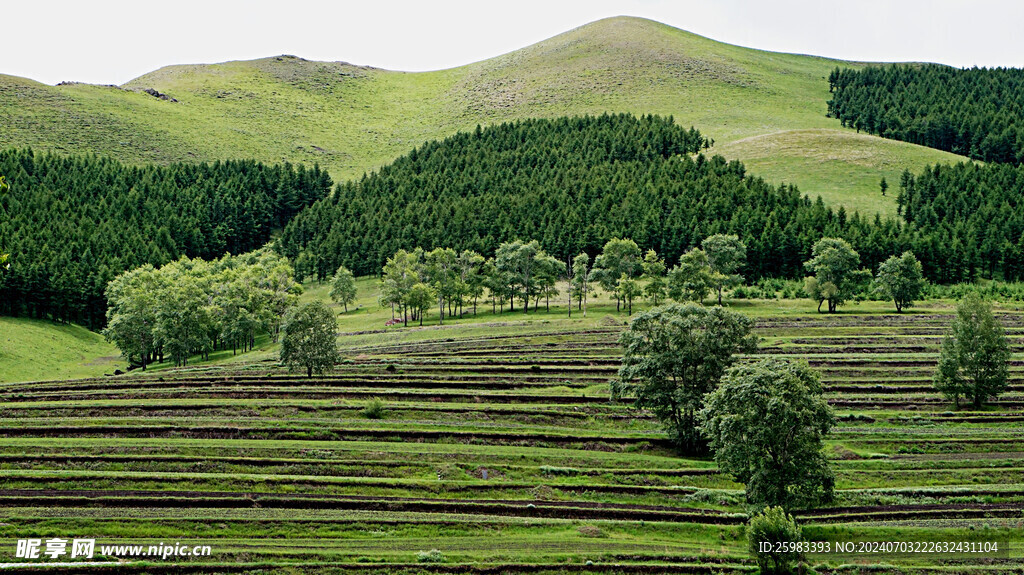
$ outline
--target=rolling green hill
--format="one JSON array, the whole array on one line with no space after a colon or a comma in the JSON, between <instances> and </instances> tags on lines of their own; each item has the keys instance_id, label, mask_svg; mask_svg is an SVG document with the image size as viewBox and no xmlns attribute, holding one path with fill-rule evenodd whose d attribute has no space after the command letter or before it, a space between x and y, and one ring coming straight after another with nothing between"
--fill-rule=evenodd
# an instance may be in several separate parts
<instances>
[{"instance_id":1,"label":"rolling green hill","mask_svg":"<svg viewBox=\"0 0 1024 575\"><path fill-rule=\"evenodd\" d=\"M334 62L313 62L290 56L218 64L172 66L147 74L120 87L77 84L49 86L20 78L0 75L0 118L5 144L71 152L91 151L135 162L251 157L266 161L318 162L340 181L384 164L427 140L507 119L618 112L670 114L687 127L693 124L718 143L713 151L745 161L751 171L777 182L796 183L803 191L862 212L895 213L893 200L880 197L876 184L883 174L892 182L905 167L917 171L925 164L959 160L960 156L856 133L825 117L828 97L827 74L840 62L816 57L773 53L727 45L648 20L624 17L598 21L512 53L458 68L424 73L405 73ZM177 101L152 96L145 89L153 89Z\"/></svg>"},{"instance_id":2,"label":"rolling green hill","mask_svg":"<svg viewBox=\"0 0 1024 575\"><path fill-rule=\"evenodd\" d=\"M59 379L85 377L95 377L126 367L116 347L106 342L102 336L83 327L65 324L59 325L49 321L20 318L0 317L0 382L16 382L49 379Z\"/></svg>"}]
</instances>

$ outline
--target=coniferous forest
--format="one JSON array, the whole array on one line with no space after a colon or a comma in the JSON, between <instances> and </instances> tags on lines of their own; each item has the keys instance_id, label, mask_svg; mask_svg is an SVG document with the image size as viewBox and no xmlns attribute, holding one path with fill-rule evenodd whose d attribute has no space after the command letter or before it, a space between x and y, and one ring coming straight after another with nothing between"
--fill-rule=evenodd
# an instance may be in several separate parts
<instances>
[{"instance_id":1,"label":"coniferous forest","mask_svg":"<svg viewBox=\"0 0 1024 575\"><path fill-rule=\"evenodd\" d=\"M104 292L109 281L125 270L148 264L158 266L184 256L212 259L227 253L245 253L266 244L273 229L279 229L304 207L325 196L332 184L328 174L317 167L282 165L269 166L253 161L229 161L213 163L134 167L104 158L33 153L30 149L0 151L0 170L12 189L0 199L0 243L10 255L10 268L0 276L0 313L73 321L95 328L103 325L107 307Z\"/></svg>"},{"instance_id":2,"label":"coniferous forest","mask_svg":"<svg viewBox=\"0 0 1024 575\"><path fill-rule=\"evenodd\" d=\"M1009 68L983 68L961 69L932 64L912 65L872 66L859 70L837 68L828 76L832 98L828 103L828 115L837 118L846 126L881 136L948 151L987 162L1018 163L1024 161L1024 70Z\"/></svg>"},{"instance_id":3,"label":"coniferous forest","mask_svg":"<svg viewBox=\"0 0 1024 575\"><path fill-rule=\"evenodd\" d=\"M758 178L746 176L742 163L698 154L707 141L698 131L677 126L670 117L607 115L509 123L428 143L363 179L338 185L333 195L311 206L286 227L279 245L284 254L298 261L311 261L314 273L324 279L342 264L360 275L375 274L397 249L448 247L492 256L500 243L517 239L538 240L545 251L563 262L584 250L595 256L608 239L625 236L673 261L704 238L717 233L738 233L749 246L750 276L800 274L803 254L825 232L856 226L864 236L873 229L870 224L830 212L822 203L804 199L794 187L774 187ZM877 223L890 237L896 233L895 223Z\"/></svg>"},{"instance_id":4,"label":"coniferous forest","mask_svg":"<svg viewBox=\"0 0 1024 575\"><path fill-rule=\"evenodd\" d=\"M461 134L440 142L430 142L362 180L339 184L334 193L298 215L285 229L279 247L304 272L326 279L342 264L360 275L377 274L388 257L400 249L447 247L492 256L500 243L517 239L537 239L545 251L563 262L584 250L594 257L609 238L628 237L672 262L711 234L737 234L748 248L745 277L803 277L813 243L826 236L848 239L871 269L889 257L909 250L920 256L927 279L941 283L968 281L978 276L1019 278L1024 271L1024 206L1016 199L1024 195L1024 173L1015 167L962 165L931 168L916 176L907 172L899 184L899 206L908 223L831 210L792 187L775 187L746 173L742 163L697 154L705 139L694 130L684 130L665 118L620 115L520 122Z\"/></svg>"}]
</instances>

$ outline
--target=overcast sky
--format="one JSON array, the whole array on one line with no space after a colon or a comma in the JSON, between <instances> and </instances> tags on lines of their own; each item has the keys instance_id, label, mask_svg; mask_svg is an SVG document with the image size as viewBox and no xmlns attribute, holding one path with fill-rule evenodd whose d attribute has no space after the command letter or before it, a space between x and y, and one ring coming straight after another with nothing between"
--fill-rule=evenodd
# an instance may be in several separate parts
<instances>
[{"instance_id":1,"label":"overcast sky","mask_svg":"<svg viewBox=\"0 0 1024 575\"><path fill-rule=\"evenodd\" d=\"M317 60L339 60L391 69L413 71L448 68L508 52L600 18L618 15L643 16L718 40L750 47L865 61L932 61L958 66L1024 66L1024 2L1017 0L780 0L730 0L442 1L341 1L273 0L233 1L199 0L65 1L25 0L3 3L0 31L0 73L27 77L51 84L65 80L117 85L167 64L216 62L289 54Z\"/></svg>"}]
</instances>

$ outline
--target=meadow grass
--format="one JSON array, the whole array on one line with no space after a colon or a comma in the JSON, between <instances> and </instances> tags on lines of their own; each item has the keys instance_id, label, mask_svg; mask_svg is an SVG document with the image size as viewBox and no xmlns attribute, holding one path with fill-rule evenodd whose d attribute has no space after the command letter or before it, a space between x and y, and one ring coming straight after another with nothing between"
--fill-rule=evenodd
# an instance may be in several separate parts
<instances>
[{"instance_id":1,"label":"meadow grass","mask_svg":"<svg viewBox=\"0 0 1024 575\"><path fill-rule=\"evenodd\" d=\"M381 327L391 310L376 306L376 279L361 278L355 310L340 316L339 342L350 350L347 361L323 378L290 377L271 362L245 362L273 351L268 346L230 362L98 380L0 386L0 483L0 506L6 508L0 550L27 532L46 537L86 531L107 542L175 537L216 546L216 562L260 563L268 569L308 570L310 564L386 565L392 572L437 548L444 565L504 565L505 572L557 570L558 565L592 562L591 571L617 572L619 564L702 566L728 573L750 569L742 524L748 510L740 485L718 471L711 457L681 457L656 439L662 433L650 414L622 401L587 402L588 395L608 396L590 383L615 373L614 339L625 318L604 295L593 301L597 317L570 324L563 308L518 319L486 314L422 328ZM728 300L732 307L755 318L765 353L809 361L823 379L840 421L825 442L838 487L836 502L798 515L808 538L827 541L995 541L1017 545L1005 560L962 556L949 572L1013 573L1021 567L1021 527L1024 396L1018 385L1000 399L1016 403L956 410L928 385L937 348L920 343L937 339L949 317L951 301L930 301L908 313L895 315L887 302L851 302L847 314L816 314L813 301L785 300ZM831 573L841 564L890 563L904 573L927 572L941 563L933 556L863 556L835 553L812 557L812 563ZM381 418L365 418L359 412L375 397L383 397ZM524 385L495 395L511 402L489 402L492 392L473 385ZM1021 316L999 306L1014 338L1020 333ZM303 300L324 298L326 287L307 282ZM649 438L638 444L614 444L623 437ZM316 439L337 429L349 430L335 439ZM373 439L358 436L374 429L384 434ZM466 392L452 401L447 392Z\"/></svg>"},{"instance_id":2,"label":"meadow grass","mask_svg":"<svg viewBox=\"0 0 1024 575\"><path fill-rule=\"evenodd\" d=\"M122 367L118 350L100 335L80 326L65 324L56 324L47 320L34 320L23 318L0 317L0 382L11 382L98 376Z\"/></svg>"}]
</instances>

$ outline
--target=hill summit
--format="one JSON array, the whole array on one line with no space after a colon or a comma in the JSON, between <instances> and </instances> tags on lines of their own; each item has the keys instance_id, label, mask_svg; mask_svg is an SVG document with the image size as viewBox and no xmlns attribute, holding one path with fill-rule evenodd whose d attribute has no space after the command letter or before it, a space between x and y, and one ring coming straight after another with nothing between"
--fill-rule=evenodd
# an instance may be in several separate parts
<instances>
[{"instance_id":1,"label":"hill summit","mask_svg":"<svg viewBox=\"0 0 1024 575\"><path fill-rule=\"evenodd\" d=\"M417 145L475 127L514 119L614 112L671 115L684 127L695 126L718 143L714 150L745 162L751 170L776 182L796 183L805 192L865 212L893 213L891 199L877 197L877 183L882 175L895 182L901 170L960 157L851 132L825 116L828 93L827 74L838 62L816 57L774 53L728 45L642 18L617 17L594 22L508 54L453 69L415 73L397 72L339 62L317 62L286 55L255 60L165 67L117 87L68 83L51 87L23 78L0 76L0 122L7 127L7 144L67 152L95 152L133 163L212 160L230 158L319 163L337 179L354 177L383 165Z\"/></svg>"}]
</instances>

